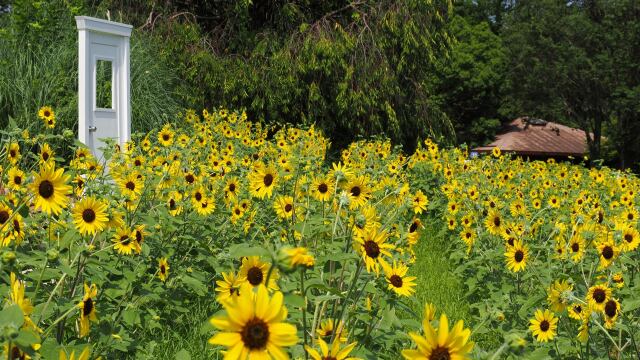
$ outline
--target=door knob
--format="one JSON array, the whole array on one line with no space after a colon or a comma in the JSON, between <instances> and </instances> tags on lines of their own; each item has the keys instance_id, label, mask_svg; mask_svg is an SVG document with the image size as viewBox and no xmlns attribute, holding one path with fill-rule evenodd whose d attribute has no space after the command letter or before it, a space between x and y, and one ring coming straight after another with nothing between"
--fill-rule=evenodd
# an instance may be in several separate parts
<instances>
[{"instance_id":1,"label":"door knob","mask_svg":"<svg viewBox=\"0 0 640 360\"><path fill-rule=\"evenodd\" d=\"M97 127L95 126L89 126L88 129L89 132L93 132L97 131Z\"/></svg>"}]
</instances>

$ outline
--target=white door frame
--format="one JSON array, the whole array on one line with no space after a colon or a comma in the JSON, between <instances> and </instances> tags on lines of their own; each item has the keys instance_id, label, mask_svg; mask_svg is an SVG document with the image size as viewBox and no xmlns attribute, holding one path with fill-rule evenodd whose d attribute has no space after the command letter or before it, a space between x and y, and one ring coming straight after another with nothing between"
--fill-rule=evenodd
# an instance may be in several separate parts
<instances>
[{"instance_id":1,"label":"white door frame","mask_svg":"<svg viewBox=\"0 0 640 360\"><path fill-rule=\"evenodd\" d=\"M75 16L79 37L78 74L79 78L78 87L79 94L78 103L79 116L78 121L78 139L87 146L98 160L103 160L101 148L105 144L99 139L108 138L113 138L123 151L131 136L130 77L130 48L129 44L132 26L125 24L84 16ZM110 61L112 66L111 91L111 108L97 108L96 90L96 66L98 60Z\"/></svg>"}]
</instances>

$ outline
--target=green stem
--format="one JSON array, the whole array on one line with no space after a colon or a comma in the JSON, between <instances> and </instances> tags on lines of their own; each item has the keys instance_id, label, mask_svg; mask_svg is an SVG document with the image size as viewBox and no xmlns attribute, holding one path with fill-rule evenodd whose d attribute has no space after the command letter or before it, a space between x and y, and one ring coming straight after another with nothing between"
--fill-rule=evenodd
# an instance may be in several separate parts
<instances>
[{"instance_id":1,"label":"green stem","mask_svg":"<svg viewBox=\"0 0 640 360\"><path fill-rule=\"evenodd\" d=\"M304 345L306 346L308 344L307 323L306 315L307 311L307 304L306 293L304 283L305 268L303 266L300 271L300 275L301 289L303 297L303 310L302 308L303 325ZM308 359L308 352L305 351L305 359L309 360Z\"/></svg>"}]
</instances>

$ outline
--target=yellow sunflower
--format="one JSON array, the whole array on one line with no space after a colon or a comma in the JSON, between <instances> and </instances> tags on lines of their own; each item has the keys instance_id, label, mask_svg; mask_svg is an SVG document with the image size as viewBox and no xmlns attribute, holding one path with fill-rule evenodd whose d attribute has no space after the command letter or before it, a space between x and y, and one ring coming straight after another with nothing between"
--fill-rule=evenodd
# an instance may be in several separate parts
<instances>
[{"instance_id":1,"label":"yellow sunflower","mask_svg":"<svg viewBox=\"0 0 640 360\"><path fill-rule=\"evenodd\" d=\"M425 335L423 336L410 331L409 335L416 344L418 349L408 349L402 350L402 356L406 359L414 360L431 359L470 359L469 354L475 344L469 340L472 331L464 328L463 320L458 321L450 331L449 324L446 314L442 314L439 321L438 328L434 328L429 322L423 322Z\"/></svg>"},{"instance_id":2,"label":"yellow sunflower","mask_svg":"<svg viewBox=\"0 0 640 360\"><path fill-rule=\"evenodd\" d=\"M550 305L551 309L556 312L562 312L568 305L573 287L567 280L557 280L548 288L548 295L547 300Z\"/></svg>"},{"instance_id":3,"label":"yellow sunflower","mask_svg":"<svg viewBox=\"0 0 640 360\"><path fill-rule=\"evenodd\" d=\"M485 225L489 233L493 235L498 235L502 234L504 228L504 224L500 212L495 209L491 209L488 214L487 218L485 220Z\"/></svg>"},{"instance_id":4,"label":"yellow sunflower","mask_svg":"<svg viewBox=\"0 0 640 360\"><path fill-rule=\"evenodd\" d=\"M275 199L274 204L274 209L278 217L285 219L291 219L293 215L294 211L294 202L292 197L287 195L288 196L280 196Z\"/></svg>"},{"instance_id":5,"label":"yellow sunflower","mask_svg":"<svg viewBox=\"0 0 640 360\"><path fill-rule=\"evenodd\" d=\"M174 191L169 192L169 197L167 201L167 205L170 215L175 216L176 216L182 213L183 209L181 205L181 203L183 196L180 192Z\"/></svg>"},{"instance_id":6,"label":"yellow sunflower","mask_svg":"<svg viewBox=\"0 0 640 360\"><path fill-rule=\"evenodd\" d=\"M621 309L619 301L611 297L605 304L604 308L603 313L605 317L605 327L610 330L615 324L616 320L617 320L620 313L621 313Z\"/></svg>"},{"instance_id":7,"label":"yellow sunflower","mask_svg":"<svg viewBox=\"0 0 640 360\"><path fill-rule=\"evenodd\" d=\"M107 209L107 204L92 197L85 197L85 198L76 203L72 213L73 221L80 234L83 235L88 234L93 235L105 229L108 222Z\"/></svg>"},{"instance_id":8,"label":"yellow sunflower","mask_svg":"<svg viewBox=\"0 0 640 360\"><path fill-rule=\"evenodd\" d=\"M338 321L336 327L335 324L336 324L332 318L331 318L321 321L320 326L316 329L316 333L318 337L326 340L327 341L331 341L331 338L335 336L336 339L343 343L346 343L348 336L348 332L342 320Z\"/></svg>"},{"instance_id":9,"label":"yellow sunflower","mask_svg":"<svg viewBox=\"0 0 640 360\"><path fill-rule=\"evenodd\" d=\"M225 273L227 272L222 272L223 280L216 280L216 287L215 291L218 292L216 299L219 303L221 303L239 295L240 288L241 284L247 279L240 278L233 272Z\"/></svg>"},{"instance_id":10,"label":"yellow sunflower","mask_svg":"<svg viewBox=\"0 0 640 360\"><path fill-rule=\"evenodd\" d=\"M327 359L336 360L355 360L358 358L348 357L349 353L354 349L358 342L354 342L343 347L341 343L338 339L334 340L330 349L326 342L321 339L318 339L318 345L320 349L320 352L313 348L305 344L305 349L310 357L315 360L323 360Z\"/></svg>"},{"instance_id":11,"label":"yellow sunflower","mask_svg":"<svg viewBox=\"0 0 640 360\"><path fill-rule=\"evenodd\" d=\"M141 250L140 244L136 241L132 232L128 229L123 227L116 230L115 237L111 240L115 243L113 248L120 254L131 255L134 251L139 254Z\"/></svg>"},{"instance_id":12,"label":"yellow sunflower","mask_svg":"<svg viewBox=\"0 0 640 360\"><path fill-rule=\"evenodd\" d=\"M428 201L427 197L423 194L424 193L420 190L419 189L413 197L412 204L413 209L416 214L420 214L427 209Z\"/></svg>"},{"instance_id":13,"label":"yellow sunflower","mask_svg":"<svg viewBox=\"0 0 640 360\"><path fill-rule=\"evenodd\" d=\"M596 311L603 312L607 301L611 299L612 295L612 291L607 285L603 284L598 284L600 285L595 285L589 288L587 295L587 302L592 310Z\"/></svg>"},{"instance_id":14,"label":"yellow sunflower","mask_svg":"<svg viewBox=\"0 0 640 360\"><path fill-rule=\"evenodd\" d=\"M274 167L272 166L257 165L249 175L249 187L251 195L258 198L263 199L266 197L271 197L273 192L279 181L278 173Z\"/></svg>"},{"instance_id":15,"label":"yellow sunflower","mask_svg":"<svg viewBox=\"0 0 640 360\"><path fill-rule=\"evenodd\" d=\"M355 177L347 183L345 188L349 196L350 204L350 209L356 209L366 205L368 201L371 196L371 191L368 185L368 179L364 176L358 176L360 177Z\"/></svg>"},{"instance_id":16,"label":"yellow sunflower","mask_svg":"<svg viewBox=\"0 0 640 360\"><path fill-rule=\"evenodd\" d=\"M527 245L524 245L521 240L515 240L513 246L508 246L507 251L503 254L506 258L507 266L511 271L516 272L522 271L526 266L527 261L528 257L528 249Z\"/></svg>"},{"instance_id":17,"label":"yellow sunflower","mask_svg":"<svg viewBox=\"0 0 640 360\"><path fill-rule=\"evenodd\" d=\"M596 244L598 251L600 259L599 269L604 269L610 266L615 259L616 259L620 252L620 248L616 245L612 237L609 236L608 239L597 244Z\"/></svg>"},{"instance_id":18,"label":"yellow sunflower","mask_svg":"<svg viewBox=\"0 0 640 360\"><path fill-rule=\"evenodd\" d=\"M20 147L18 143L14 142L13 143L7 144L6 147L7 157L11 164L15 165L19 160L21 158Z\"/></svg>"},{"instance_id":19,"label":"yellow sunflower","mask_svg":"<svg viewBox=\"0 0 640 360\"><path fill-rule=\"evenodd\" d=\"M25 173L17 167L11 167L8 172L8 179L7 185L11 190L22 191L25 179Z\"/></svg>"},{"instance_id":20,"label":"yellow sunflower","mask_svg":"<svg viewBox=\"0 0 640 360\"><path fill-rule=\"evenodd\" d=\"M621 246L622 250L627 252L635 250L640 244L640 235L638 231L635 227L631 226L626 226L622 233L622 244Z\"/></svg>"},{"instance_id":21,"label":"yellow sunflower","mask_svg":"<svg viewBox=\"0 0 640 360\"><path fill-rule=\"evenodd\" d=\"M314 178L310 190L312 195L316 200L321 201L328 201L331 197L333 193L334 189L334 185L330 178L326 178L321 176Z\"/></svg>"},{"instance_id":22,"label":"yellow sunflower","mask_svg":"<svg viewBox=\"0 0 640 360\"><path fill-rule=\"evenodd\" d=\"M95 305L95 298L97 295L97 287L94 283L90 286L84 283L84 293L83 300L77 305L80 310L80 314L79 327L80 337L83 337L89 334L90 330L90 321L97 321L97 314Z\"/></svg>"},{"instance_id":23,"label":"yellow sunflower","mask_svg":"<svg viewBox=\"0 0 640 360\"><path fill-rule=\"evenodd\" d=\"M389 290L393 290L397 295L404 296L411 296L415 291L416 282L415 284L416 277L412 276L406 276L408 270L407 266L401 263L399 264L394 260L392 267L386 267L385 272L385 277L387 281Z\"/></svg>"},{"instance_id":24,"label":"yellow sunflower","mask_svg":"<svg viewBox=\"0 0 640 360\"><path fill-rule=\"evenodd\" d=\"M42 163L47 163L55 161L54 158L54 153L49 144L45 143L45 144L41 147L39 155L41 164Z\"/></svg>"},{"instance_id":25,"label":"yellow sunflower","mask_svg":"<svg viewBox=\"0 0 640 360\"><path fill-rule=\"evenodd\" d=\"M34 174L34 180L30 188L35 197L34 202L35 208L39 209L48 214L60 214L61 210L67 206L69 200L66 195L71 192L72 187L67 184L71 176L64 174L64 169L61 168L56 170L53 165L45 165L41 167L40 172Z\"/></svg>"},{"instance_id":26,"label":"yellow sunflower","mask_svg":"<svg viewBox=\"0 0 640 360\"><path fill-rule=\"evenodd\" d=\"M535 313L534 318L530 319L530 324L529 328L538 342L547 342L553 339L556 334L558 320L550 310L543 310L537 309Z\"/></svg>"},{"instance_id":27,"label":"yellow sunflower","mask_svg":"<svg viewBox=\"0 0 640 360\"><path fill-rule=\"evenodd\" d=\"M163 257L158 259L158 277L159 277L161 281L165 282L168 276L170 267L166 258Z\"/></svg>"},{"instance_id":28,"label":"yellow sunflower","mask_svg":"<svg viewBox=\"0 0 640 360\"><path fill-rule=\"evenodd\" d=\"M175 133L169 126L165 126L159 131L158 136L158 141L162 146L167 147L172 145L174 141Z\"/></svg>"},{"instance_id":29,"label":"yellow sunflower","mask_svg":"<svg viewBox=\"0 0 640 360\"><path fill-rule=\"evenodd\" d=\"M119 187L122 194L132 200L135 200L141 195L144 185L142 178L138 173L134 171L123 177L119 178L117 182Z\"/></svg>"},{"instance_id":30,"label":"yellow sunflower","mask_svg":"<svg viewBox=\"0 0 640 360\"><path fill-rule=\"evenodd\" d=\"M355 239L355 245L357 250L361 253L368 272L374 271L377 275L379 272L379 267L382 266L388 265L384 259L385 256L392 257L390 250L394 249L395 246L386 242L389 236L386 230L380 230L378 227L367 230L365 230L362 236L357 236Z\"/></svg>"},{"instance_id":31,"label":"yellow sunflower","mask_svg":"<svg viewBox=\"0 0 640 360\"><path fill-rule=\"evenodd\" d=\"M251 286L244 284L237 299L223 302L223 306L226 312L223 316L214 317L210 319L211 324L221 331L208 340L210 344L223 346L227 348L224 358L241 360L254 359L287 359L288 355L283 348L294 346L298 342L296 326L285 322L288 313L283 304L283 296L281 292L276 292L271 298L265 286L259 285L255 294Z\"/></svg>"},{"instance_id":32,"label":"yellow sunflower","mask_svg":"<svg viewBox=\"0 0 640 360\"><path fill-rule=\"evenodd\" d=\"M248 257L243 257L238 276L244 279L254 287L265 284L270 271L271 271L268 284L266 284L270 290L279 290L277 283L279 276L277 269L270 270L272 265L266 262L262 262L258 256L252 256Z\"/></svg>"},{"instance_id":33,"label":"yellow sunflower","mask_svg":"<svg viewBox=\"0 0 640 360\"><path fill-rule=\"evenodd\" d=\"M55 114L53 110L50 106L44 106L39 109L38 114L39 118L43 121L46 127L50 128L54 128L55 126Z\"/></svg>"}]
</instances>

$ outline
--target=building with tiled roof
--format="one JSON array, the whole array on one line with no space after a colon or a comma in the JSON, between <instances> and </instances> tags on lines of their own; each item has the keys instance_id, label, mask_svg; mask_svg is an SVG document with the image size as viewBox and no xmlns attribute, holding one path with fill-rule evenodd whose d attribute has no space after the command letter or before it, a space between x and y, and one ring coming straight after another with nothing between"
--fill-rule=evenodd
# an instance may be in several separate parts
<instances>
[{"instance_id":1,"label":"building with tiled roof","mask_svg":"<svg viewBox=\"0 0 640 360\"><path fill-rule=\"evenodd\" d=\"M503 152L512 153L517 155L535 158L562 157L580 157L588 152L585 131L545 120L529 117L521 117L512 121L504 127L502 131L497 135L494 141L487 145L475 148L472 151L479 153L491 152L494 147L498 147Z\"/></svg>"}]
</instances>

